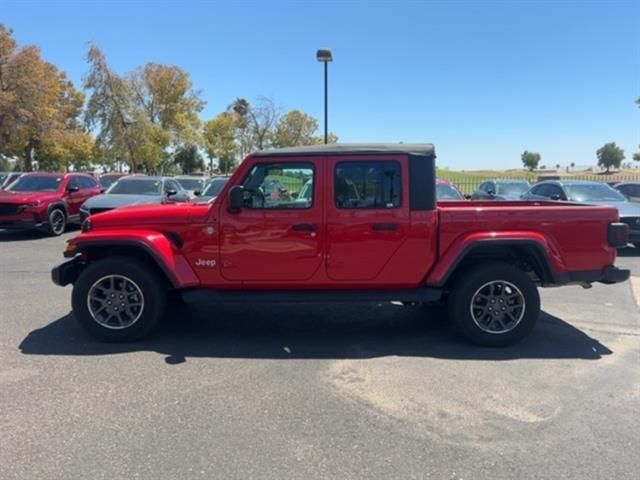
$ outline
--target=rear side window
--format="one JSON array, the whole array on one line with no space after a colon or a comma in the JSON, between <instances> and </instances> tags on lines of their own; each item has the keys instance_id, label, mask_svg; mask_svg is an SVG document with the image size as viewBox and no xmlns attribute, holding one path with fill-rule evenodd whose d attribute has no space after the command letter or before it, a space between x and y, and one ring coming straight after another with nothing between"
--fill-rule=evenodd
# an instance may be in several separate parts
<instances>
[{"instance_id":1,"label":"rear side window","mask_svg":"<svg viewBox=\"0 0 640 480\"><path fill-rule=\"evenodd\" d=\"M396 208L401 205L401 165L395 161L366 161L364 162L341 162L336 165L334 179L334 197L336 207L342 209L379 209Z\"/></svg>"}]
</instances>

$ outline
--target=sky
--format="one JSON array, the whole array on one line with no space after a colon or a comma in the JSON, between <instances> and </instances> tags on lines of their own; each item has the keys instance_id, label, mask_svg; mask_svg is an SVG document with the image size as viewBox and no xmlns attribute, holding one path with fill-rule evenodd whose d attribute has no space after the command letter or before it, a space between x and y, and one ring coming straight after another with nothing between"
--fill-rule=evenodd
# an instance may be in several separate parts
<instances>
[{"instance_id":1,"label":"sky","mask_svg":"<svg viewBox=\"0 0 640 480\"><path fill-rule=\"evenodd\" d=\"M89 41L102 46L113 69L124 74L149 61L179 66L188 71L207 103L202 115L207 120L226 108L234 98L271 97L282 110L300 109L316 117L323 130L323 66L314 58L317 48L329 47L335 60L329 64L329 129L337 134L341 142L434 142L439 166L458 170L519 168L523 150L540 152L544 166L596 164L596 149L610 141L624 148L628 161L640 148L640 109L633 101L640 96L640 0L578 1L403 1L365 0L321 1L174 1L164 0L60 1L1 0L0 21L13 30L19 44L38 44L44 58L60 67L80 87L88 68L85 58Z\"/></svg>"}]
</instances>

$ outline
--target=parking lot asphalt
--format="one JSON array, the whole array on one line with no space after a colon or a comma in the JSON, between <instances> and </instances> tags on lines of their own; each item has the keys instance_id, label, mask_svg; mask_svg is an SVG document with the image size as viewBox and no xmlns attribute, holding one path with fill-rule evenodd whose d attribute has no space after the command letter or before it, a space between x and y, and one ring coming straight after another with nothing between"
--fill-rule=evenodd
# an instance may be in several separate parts
<instances>
[{"instance_id":1,"label":"parking lot asphalt","mask_svg":"<svg viewBox=\"0 0 640 480\"><path fill-rule=\"evenodd\" d=\"M640 465L640 316L630 282L613 286L596 285L588 291L576 286L542 290L544 312L534 332L519 345L505 349L484 349L467 345L448 330L444 311L384 304L344 305L224 305L208 308L173 308L154 337L131 345L98 344L78 329L70 315L70 287L63 289L50 283L50 267L62 261L63 244L73 233L57 238L0 231L0 479L90 479L411 478L455 479L572 478L607 479L637 478ZM624 250L618 261L640 276L640 250Z\"/></svg>"}]
</instances>

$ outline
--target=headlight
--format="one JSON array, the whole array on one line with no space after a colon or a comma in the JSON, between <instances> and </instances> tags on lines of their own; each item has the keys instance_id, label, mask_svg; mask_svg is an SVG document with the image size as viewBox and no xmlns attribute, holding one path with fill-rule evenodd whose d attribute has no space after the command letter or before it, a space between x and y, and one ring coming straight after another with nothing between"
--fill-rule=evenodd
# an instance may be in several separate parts
<instances>
[{"instance_id":1,"label":"headlight","mask_svg":"<svg viewBox=\"0 0 640 480\"><path fill-rule=\"evenodd\" d=\"M38 200L36 201L35 201L23 204L20 206L24 209L38 207L42 204L42 201Z\"/></svg>"},{"instance_id":2,"label":"headlight","mask_svg":"<svg viewBox=\"0 0 640 480\"><path fill-rule=\"evenodd\" d=\"M88 232L92 230L92 223L91 218L87 218L82 222L81 229L82 232Z\"/></svg>"}]
</instances>

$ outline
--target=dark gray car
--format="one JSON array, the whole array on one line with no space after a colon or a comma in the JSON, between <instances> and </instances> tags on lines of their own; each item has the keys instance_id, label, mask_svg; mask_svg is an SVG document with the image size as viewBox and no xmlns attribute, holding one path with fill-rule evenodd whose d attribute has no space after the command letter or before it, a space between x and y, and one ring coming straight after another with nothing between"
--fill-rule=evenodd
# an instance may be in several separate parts
<instances>
[{"instance_id":1,"label":"dark gray car","mask_svg":"<svg viewBox=\"0 0 640 480\"><path fill-rule=\"evenodd\" d=\"M483 182L471 196L471 200L520 200L521 195L528 191L531 186L529 182L525 180L495 179Z\"/></svg>"},{"instance_id":2,"label":"dark gray car","mask_svg":"<svg viewBox=\"0 0 640 480\"><path fill-rule=\"evenodd\" d=\"M614 206L618 209L621 221L629 225L630 232L629 237L630 242L640 245L640 204L630 201L618 191L605 183L579 180L550 180L537 183L526 193L521 197L526 200L551 200Z\"/></svg>"},{"instance_id":3,"label":"dark gray car","mask_svg":"<svg viewBox=\"0 0 640 480\"><path fill-rule=\"evenodd\" d=\"M104 194L92 197L83 204L80 209L81 222L89 216L123 206L138 204L157 204L169 202L183 202L189 200L189 195L175 179L168 177L136 176L128 176L120 179L111 185Z\"/></svg>"},{"instance_id":4,"label":"dark gray car","mask_svg":"<svg viewBox=\"0 0 640 480\"><path fill-rule=\"evenodd\" d=\"M613 185L613 187L620 192L631 201L636 202L640 202L640 182L621 182Z\"/></svg>"}]
</instances>

